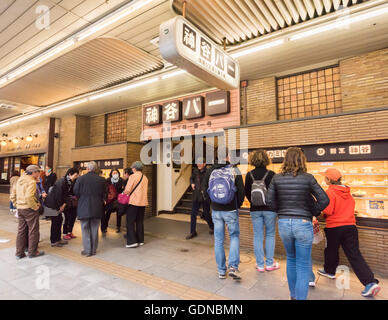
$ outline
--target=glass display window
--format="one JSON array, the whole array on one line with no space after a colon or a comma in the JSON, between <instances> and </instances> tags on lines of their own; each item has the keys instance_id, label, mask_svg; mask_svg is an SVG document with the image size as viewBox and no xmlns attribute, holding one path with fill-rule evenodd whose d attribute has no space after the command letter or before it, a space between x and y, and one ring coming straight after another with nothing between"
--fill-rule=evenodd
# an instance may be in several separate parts
<instances>
[{"instance_id":1,"label":"glass display window","mask_svg":"<svg viewBox=\"0 0 388 320\"><path fill-rule=\"evenodd\" d=\"M388 219L388 161L345 161L343 162L308 162L307 165L308 172L314 175L316 179L326 191L327 187L324 177L321 173L325 172L329 168L336 168L343 174L342 182L351 188L351 193L356 202L355 213L357 217L366 218L371 218ZM255 168L250 165L238 165L243 176L244 184L247 172ZM281 167L281 163L273 163L266 168L275 172L279 174ZM242 208L249 208L249 202L246 197Z\"/></svg>"}]
</instances>

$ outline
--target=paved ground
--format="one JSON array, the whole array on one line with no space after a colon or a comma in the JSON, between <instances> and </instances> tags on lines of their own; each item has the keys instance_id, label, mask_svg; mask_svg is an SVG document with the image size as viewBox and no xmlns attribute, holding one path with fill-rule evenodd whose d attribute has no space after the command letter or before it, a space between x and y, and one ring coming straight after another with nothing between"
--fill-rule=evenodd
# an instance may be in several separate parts
<instances>
[{"instance_id":1,"label":"paved ground","mask_svg":"<svg viewBox=\"0 0 388 320\"><path fill-rule=\"evenodd\" d=\"M198 224L199 237L189 241L183 240L190 225L183 221L175 221L159 218L148 219L145 223L146 235L144 246L136 249L126 249L122 233L117 235L113 229L109 229L107 236L100 239L100 245L96 256L88 258L80 256L81 247L80 230L78 222L75 228L75 234L79 237L63 248L50 248L49 243L49 234L50 222L41 221L41 239L40 248L46 251L46 255L40 258L15 260L15 237L17 221L4 206L0 208L0 299L129 299L198 299L202 300L213 299L289 299L284 259L278 258L282 268L275 272L260 274L254 269L255 263L251 252L242 252L240 269L243 279L239 284L230 279L222 280L218 279L213 250L213 240L207 231L207 225ZM338 290L333 280L317 277L317 287L310 290L309 299L364 299L360 294L362 286L351 272L349 290ZM383 289L376 299L388 299L388 279L380 278ZM314 265L314 271L320 266Z\"/></svg>"}]
</instances>

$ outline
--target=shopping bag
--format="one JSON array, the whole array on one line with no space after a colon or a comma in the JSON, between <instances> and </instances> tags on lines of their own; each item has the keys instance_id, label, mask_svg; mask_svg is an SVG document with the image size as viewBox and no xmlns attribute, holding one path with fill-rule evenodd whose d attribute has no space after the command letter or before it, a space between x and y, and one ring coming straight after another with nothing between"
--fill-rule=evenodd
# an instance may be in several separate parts
<instances>
[{"instance_id":1,"label":"shopping bag","mask_svg":"<svg viewBox=\"0 0 388 320\"><path fill-rule=\"evenodd\" d=\"M129 196L123 193L122 193L118 195L118 203L123 205L127 205L129 202Z\"/></svg>"},{"instance_id":2,"label":"shopping bag","mask_svg":"<svg viewBox=\"0 0 388 320\"><path fill-rule=\"evenodd\" d=\"M320 229L320 227L318 221L314 221L316 222L313 222L313 229L314 233L313 244L317 244L321 242L324 238L323 232Z\"/></svg>"}]
</instances>

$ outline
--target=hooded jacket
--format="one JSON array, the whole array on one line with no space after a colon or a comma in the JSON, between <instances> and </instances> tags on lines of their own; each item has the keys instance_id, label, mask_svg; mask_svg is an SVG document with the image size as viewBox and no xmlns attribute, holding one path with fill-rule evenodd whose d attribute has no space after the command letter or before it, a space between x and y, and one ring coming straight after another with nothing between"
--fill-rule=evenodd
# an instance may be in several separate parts
<instances>
[{"instance_id":1,"label":"hooded jacket","mask_svg":"<svg viewBox=\"0 0 388 320\"><path fill-rule=\"evenodd\" d=\"M15 187L11 191L11 196L10 198L13 204L15 204L17 209L31 209L35 211L39 209L40 205L39 201L36 196L37 188L37 181L30 175L22 175L18 180Z\"/></svg>"},{"instance_id":2,"label":"hooded jacket","mask_svg":"<svg viewBox=\"0 0 388 320\"><path fill-rule=\"evenodd\" d=\"M341 185L330 185L326 192L330 200L330 204L323 212L326 219L326 228L333 228L343 226L352 225L356 225L355 212L355 201L352 196L350 192L350 187L345 186Z\"/></svg>"}]
</instances>

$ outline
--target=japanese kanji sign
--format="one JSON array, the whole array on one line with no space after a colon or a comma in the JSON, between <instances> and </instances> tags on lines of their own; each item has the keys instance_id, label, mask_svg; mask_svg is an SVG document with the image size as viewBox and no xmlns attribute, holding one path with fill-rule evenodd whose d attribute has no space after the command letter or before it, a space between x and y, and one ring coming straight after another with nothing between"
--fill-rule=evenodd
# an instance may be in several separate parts
<instances>
[{"instance_id":1,"label":"japanese kanji sign","mask_svg":"<svg viewBox=\"0 0 388 320\"><path fill-rule=\"evenodd\" d=\"M144 123L147 125L155 125L160 124L162 119L161 114L161 110L162 106L160 105L153 105L155 106L150 106L145 108L144 111Z\"/></svg>"},{"instance_id":2,"label":"japanese kanji sign","mask_svg":"<svg viewBox=\"0 0 388 320\"><path fill-rule=\"evenodd\" d=\"M206 95L206 114L209 115L213 115L224 114L230 112L230 99L229 92L227 91L217 91L219 92L214 92L207 94Z\"/></svg>"},{"instance_id":3,"label":"japanese kanji sign","mask_svg":"<svg viewBox=\"0 0 388 320\"><path fill-rule=\"evenodd\" d=\"M181 101L177 100L173 101L163 104L163 122L174 122L179 121L182 119L181 110Z\"/></svg>"},{"instance_id":4,"label":"japanese kanji sign","mask_svg":"<svg viewBox=\"0 0 388 320\"><path fill-rule=\"evenodd\" d=\"M191 119L200 118L204 116L204 108L205 106L204 101L204 97L202 96L195 96L195 97L183 99L183 115L184 119Z\"/></svg>"},{"instance_id":5,"label":"japanese kanji sign","mask_svg":"<svg viewBox=\"0 0 388 320\"><path fill-rule=\"evenodd\" d=\"M387 160L388 140L380 140L378 141L372 141L340 143L319 145L314 145L300 146L303 150L309 162L347 161L359 161L366 160L370 161L375 160ZM266 149L268 154L274 163L279 163L283 161L287 147L282 148L270 148Z\"/></svg>"},{"instance_id":6,"label":"japanese kanji sign","mask_svg":"<svg viewBox=\"0 0 388 320\"><path fill-rule=\"evenodd\" d=\"M162 57L169 62L185 70L193 75L210 84L224 90L234 89L239 87L240 79L240 68L237 61L217 44L180 15L161 24L160 28L159 47Z\"/></svg>"}]
</instances>

